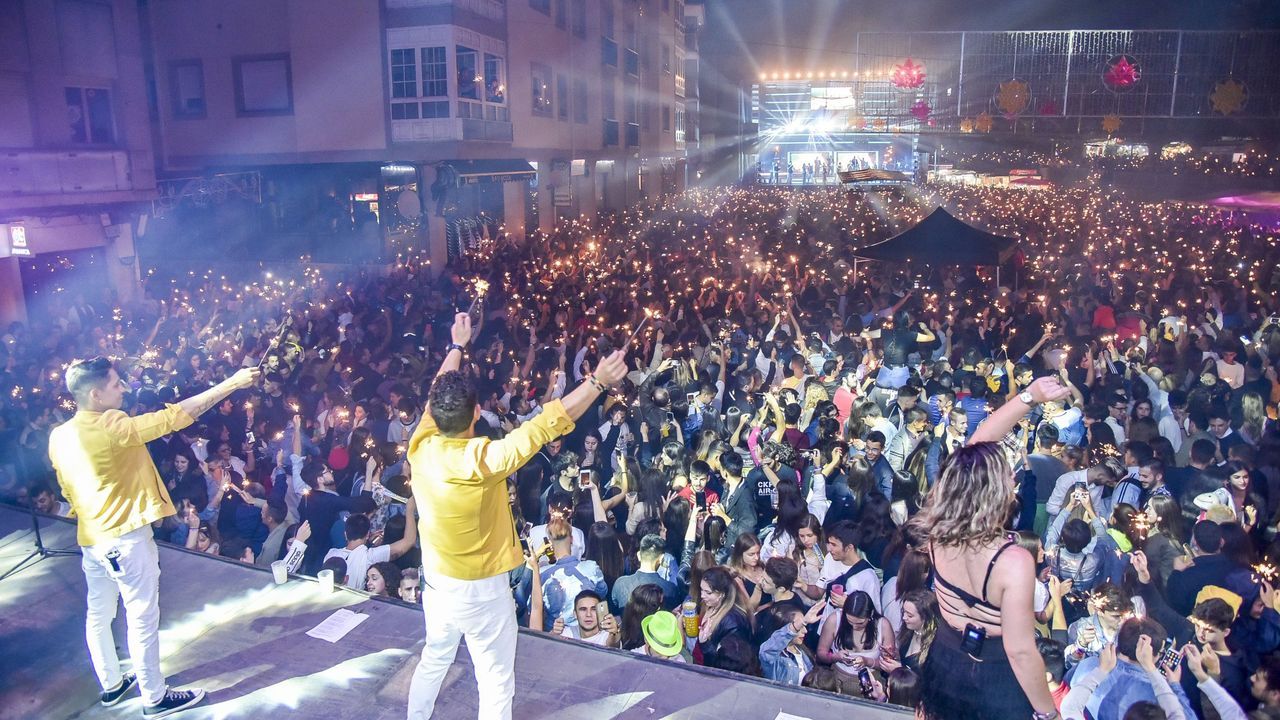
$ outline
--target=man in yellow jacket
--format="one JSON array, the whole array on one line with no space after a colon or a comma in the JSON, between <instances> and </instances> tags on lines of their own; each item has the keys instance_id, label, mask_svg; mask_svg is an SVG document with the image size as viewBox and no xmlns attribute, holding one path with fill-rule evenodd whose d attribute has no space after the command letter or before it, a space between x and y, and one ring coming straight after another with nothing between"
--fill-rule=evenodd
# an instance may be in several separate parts
<instances>
[{"instance_id":1,"label":"man in yellow jacket","mask_svg":"<svg viewBox=\"0 0 1280 720\"><path fill-rule=\"evenodd\" d=\"M108 359L100 357L71 364L66 373L66 385L78 404L76 415L50 432L49 452L60 486L78 522L78 542L82 547L82 567L88 587L86 633L91 660L103 690L100 701L107 706L120 702L136 682L142 692L145 718L161 718L201 702L204 690L168 690L160 666L158 589L160 569L151 523L177 512L146 447L148 442L185 427L233 391L253 385L260 372L246 368L209 390L152 413L132 417L120 410L127 387ZM122 675L111 627L121 597L126 611L127 640L136 674Z\"/></svg>"},{"instance_id":2,"label":"man in yellow jacket","mask_svg":"<svg viewBox=\"0 0 1280 720\"><path fill-rule=\"evenodd\" d=\"M410 687L407 716L412 720L430 718L445 674L453 661L460 638L466 637L479 688L479 719L504 720L512 717L517 620L507 573L525 562L508 502L506 481L548 442L573 430L575 420L627 373L624 350L615 351L601 362L594 373L561 400L547 403L542 412L499 441L474 436L473 426L480 417L476 391L460 368L463 349L471 338L471 317L459 312L452 328L452 343L429 392L427 412L410 441L411 487L418 506L425 589L422 602L426 624L426 643Z\"/></svg>"}]
</instances>

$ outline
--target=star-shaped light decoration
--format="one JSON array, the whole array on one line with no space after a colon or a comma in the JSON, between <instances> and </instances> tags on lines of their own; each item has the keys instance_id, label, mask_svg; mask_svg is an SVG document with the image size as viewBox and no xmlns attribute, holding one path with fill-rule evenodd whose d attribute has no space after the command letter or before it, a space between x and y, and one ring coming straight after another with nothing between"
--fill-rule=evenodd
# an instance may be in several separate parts
<instances>
[{"instance_id":1,"label":"star-shaped light decoration","mask_svg":"<svg viewBox=\"0 0 1280 720\"><path fill-rule=\"evenodd\" d=\"M993 118L989 113L983 112L978 115L974 124L976 131L984 133L990 133L993 128Z\"/></svg>"},{"instance_id":2,"label":"star-shaped light decoration","mask_svg":"<svg viewBox=\"0 0 1280 720\"><path fill-rule=\"evenodd\" d=\"M931 108L929 104L926 100L921 99L914 103L910 109L910 114L921 122L927 121L931 113Z\"/></svg>"},{"instance_id":3,"label":"star-shaped light decoration","mask_svg":"<svg viewBox=\"0 0 1280 720\"><path fill-rule=\"evenodd\" d=\"M1134 59L1127 55L1119 55L1108 62L1108 66L1103 76L1104 83L1111 89L1121 91L1130 89L1140 80L1142 72L1140 67Z\"/></svg>"},{"instance_id":4,"label":"star-shaped light decoration","mask_svg":"<svg viewBox=\"0 0 1280 720\"><path fill-rule=\"evenodd\" d=\"M1110 135L1115 134L1121 126L1122 122L1121 118L1115 114L1107 114L1102 120L1102 129Z\"/></svg>"},{"instance_id":5,"label":"star-shaped light decoration","mask_svg":"<svg viewBox=\"0 0 1280 720\"><path fill-rule=\"evenodd\" d=\"M1029 84L1023 81L1014 79L1000 83L996 99L997 106L1007 119L1012 119L1022 114L1029 105L1030 99Z\"/></svg>"},{"instance_id":6,"label":"star-shaped light decoration","mask_svg":"<svg viewBox=\"0 0 1280 720\"><path fill-rule=\"evenodd\" d=\"M959 125L961 133L972 133L974 130L974 123L972 119L968 118L961 119L960 126Z\"/></svg>"},{"instance_id":7,"label":"star-shaped light decoration","mask_svg":"<svg viewBox=\"0 0 1280 720\"><path fill-rule=\"evenodd\" d=\"M906 90L918 89L923 86L926 76L924 64L915 63L911 58L907 58L903 64L895 65L891 75L891 83L899 89Z\"/></svg>"},{"instance_id":8,"label":"star-shaped light decoration","mask_svg":"<svg viewBox=\"0 0 1280 720\"><path fill-rule=\"evenodd\" d=\"M1229 115L1241 111L1248 99L1248 92L1246 86L1232 77L1217 83L1209 97L1214 111L1223 115Z\"/></svg>"}]
</instances>

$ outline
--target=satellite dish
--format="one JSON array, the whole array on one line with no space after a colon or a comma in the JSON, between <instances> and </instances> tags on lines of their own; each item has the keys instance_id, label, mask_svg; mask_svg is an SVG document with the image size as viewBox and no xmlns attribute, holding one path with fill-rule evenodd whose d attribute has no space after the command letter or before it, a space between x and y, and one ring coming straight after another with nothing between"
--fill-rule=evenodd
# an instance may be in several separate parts
<instances>
[{"instance_id":1,"label":"satellite dish","mask_svg":"<svg viewBox=\"0 0 1280 720\"><path fill-rule=\"evenodd\" d=\"M396 206L400 215L409 219L416 219L421 216L422 210L420 196L415 190L404 190L397 196Z\"/></svg>"}]
</instances>

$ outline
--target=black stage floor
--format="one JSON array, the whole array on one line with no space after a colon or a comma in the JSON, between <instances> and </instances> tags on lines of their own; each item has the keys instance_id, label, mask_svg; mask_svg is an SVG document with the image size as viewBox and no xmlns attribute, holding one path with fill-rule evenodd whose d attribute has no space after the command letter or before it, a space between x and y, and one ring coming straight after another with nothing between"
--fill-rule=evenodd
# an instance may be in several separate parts
<instances>
[{"instance_id":1,"label":"black stage floor","mask_svg":"<svg viewBox=\"0 0 1280 720\"><path fill-rule=\"evenodd\" d=\"M210 693L204 705L176 716L188 720L258 717L367 720L405 718L407 690L424 631L421 610L346 590L323 594L316 582L297 578L276 587L268 571L161 545L161 647L164 671L174 687L200 686ZM689 669L521 630L519 639L514 717L524 720L543 718L576 719L803 720L835 717L864 720L910 716L871 704L700 669ZM77 557L51 557L37 560L0 583L0 719L140 718L142 704L136 696L109 710L97 706L97 688L84 641L85 585ZM449 720L476 717L476 690L468 656L462 648L448 676L434 715ZM11 569L34 548L30 515L0 505L0 574ZM368 619L336 644L306 636L306 632L342 606L368 615ZM42 535L48 548L75 549L74 527L65 520L41 517ZM127 657L122 608L116 619L116 638L122 659Z\"/></svg>"}]
</instances>

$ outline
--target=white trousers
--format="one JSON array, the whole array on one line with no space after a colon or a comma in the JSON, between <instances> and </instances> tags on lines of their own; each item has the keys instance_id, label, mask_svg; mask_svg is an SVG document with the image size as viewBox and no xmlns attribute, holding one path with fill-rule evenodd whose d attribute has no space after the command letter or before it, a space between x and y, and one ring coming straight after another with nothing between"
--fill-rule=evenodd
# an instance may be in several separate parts
<instances>
[{"instance_id":1,"label":"white trousers","mask_svg":"<svg viewBox=\"0 0 1280 720\"><path fill-rule=\"evenodd\" d=\"M163 700L167 687L160 667L158 594L160 572L157 547L154 541L151 526L147 525L113 540L82 548L82 568L88 585L86 627L86 638L92 663L102 688L109 691L120 683L122 675L111 626L122 597L126 614L127 642L144 703L151 705ZM114 567L107 555L113 550L119 551Z\"/></svg>"},{"instance_id":2,"label":"white trousers","mask_svg":"<svg viewBox=\"0 0 1280 720\"><path fill-rule=\"evenodd\" d=\"M514 689L514 668L517 639L517 622L514 601L510 595L487 600L470 600L433 589L428 584L422 596L426 629L425 646L411 682L408 701L408 720L425 720L431 717L442 682L455 657L460 638L465 637L477 680L479 701L478 720L511 720Z\"/></svg>"}]
</instances>

